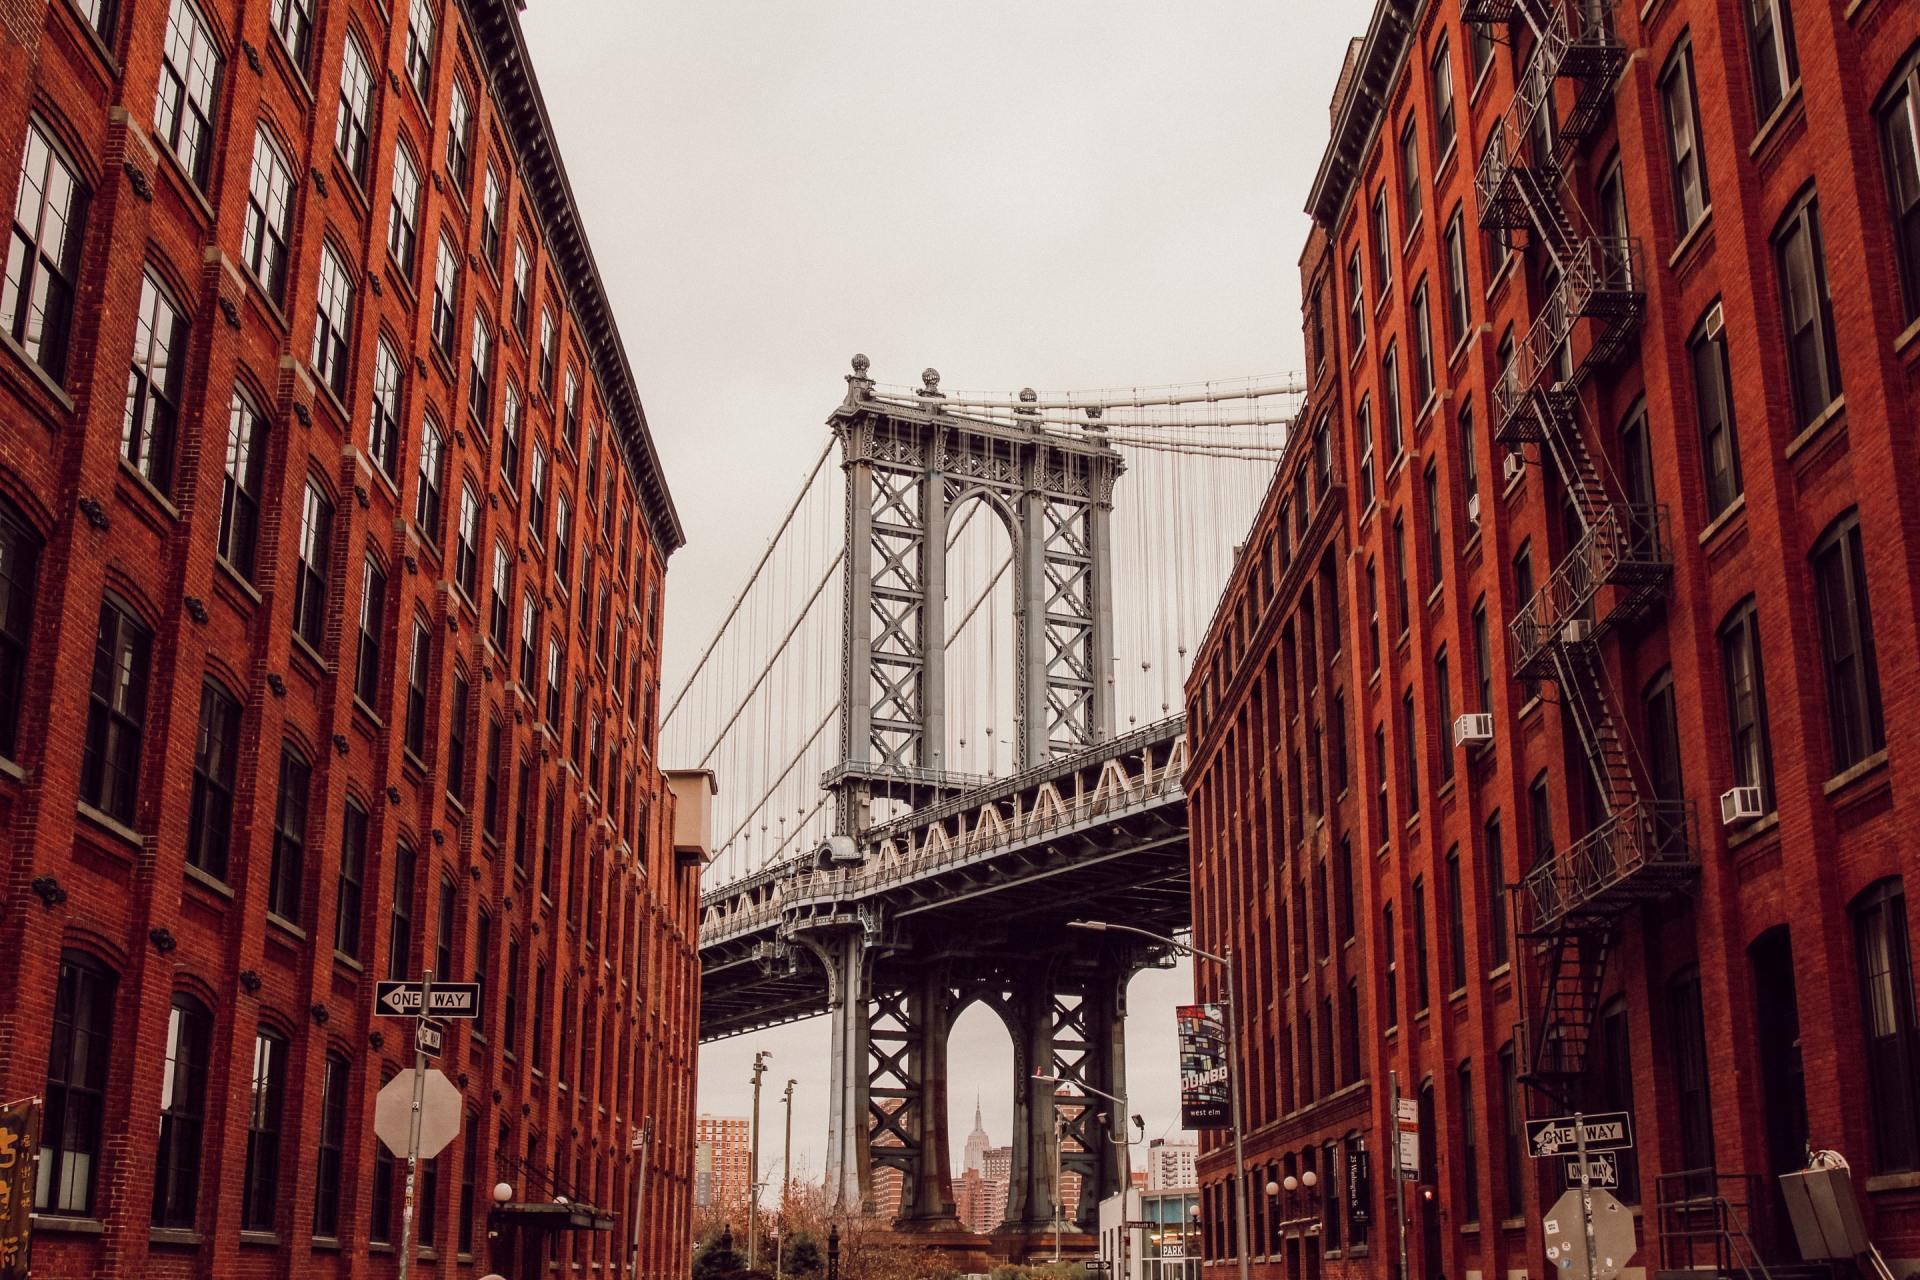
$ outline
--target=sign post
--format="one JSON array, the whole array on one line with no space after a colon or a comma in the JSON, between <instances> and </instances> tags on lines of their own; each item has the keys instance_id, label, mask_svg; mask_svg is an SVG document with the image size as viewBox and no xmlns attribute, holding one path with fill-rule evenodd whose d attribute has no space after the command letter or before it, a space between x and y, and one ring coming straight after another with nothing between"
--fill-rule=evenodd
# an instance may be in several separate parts
<instances>
[{"instance_id":1,"label":"sign post","mask_svg":"<svg viewBox=\"0 0 1920 1280\"><path fill-rule=\"evenodd\" d=\"M416 1026L415 1045L415 1061L405 1187L398 1273L399 1280L407 1280L413 1251L412 1233L420 1149L421 1119L428 1059L426 1049ZM418 1019L424 1022L432 1005L433 971L429 969L422 974Z\"/></svg>"},{"instance_id":2,"label":"sign post","mask_svg":"<svg viewBox=\"0 0 1920 1280\"><path fill-rule=\"evenodd\" d=\"M1634 1224L1616 1199L1598 1184L1618 1182L1617 1157L1607 1154L1632 1148L1631 1118L1625 1111L1590 1115L1579 1111L1570 1116L1528 1122L1527 1135L1532 1157L1538 1159L1562 1159L1570 1188L1548 1212L1543 1224L1548 1260L1565 1280L1614 1280L1634 1253ZM1576 1211L1581 1221L1577 1240L1565 1225ZM1596 1221L1596 1205L1604 1210L1605 1222Z\"/></svg>"},{"instance_id":3,"label":"sign post","mask_svg":"<svg viewBox=\"0 0 1920 1280\"><path fill-rule=\"evenodd\" d=\"M1580 1172L1579 1183L1587 1274L1588 1280L1596 1280L1596 1254L1591 1171L1587 1159L1585 1114L1577 1111L1573 1116L1576 1136L1576 1155Z\"/></svg>"},{"instance_id":4,"label":"sign post","mask_svg":"<svg viewBox=\"0 0 1920 1280\"><path fill-rule=\"evenodd\" d=\"M1404 1187L1409 1175L1406 1157L1408 1130L1408 1108L1412 1109L1412 1132L1414 1152L1413 1176L1418 1177L1418 1116L1417 1101L1400 1097L1397 1070L1390 1073L1395 1121L1395 1199L1398 1224L1399 1280L1407 1280L1407 1226L1404 1196Z\"/></svg>"},{"instance_id":5,"label":"sign post","mask_svg":"<svg viewBox=\"0 0 1920 1280\"><path fill-rule=\"evenodd\" d=\"M635 1184L630 1244L631 1270L638 1274L638 1254L642 1229L642 1214L649 1147L651 1143L652 1120L650 1116L644 1119L641 1126L633 1131L630 1141L630 1148L633 1154L635 1167L633 1180Z\"/></svg>"}]
</instances>

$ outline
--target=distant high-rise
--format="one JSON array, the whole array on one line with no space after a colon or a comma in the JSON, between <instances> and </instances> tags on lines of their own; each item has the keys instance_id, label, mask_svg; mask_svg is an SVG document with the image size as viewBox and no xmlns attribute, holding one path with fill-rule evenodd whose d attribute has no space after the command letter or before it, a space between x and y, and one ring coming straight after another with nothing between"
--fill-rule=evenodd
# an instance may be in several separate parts
<instances>
[{"instance_id":1,"label":"distant high-rise","mask_svg":"<svg viewBox=\"0 0 1920 1280\"><path fill-rule=\"evenodd\" d=\"M984 1129L979 1101L977 1096L974 1126L966 1141L964 1152L963 1172L984 1172L983 1161L991 1140Z\"/></svg>"},{"instance_id":2,"label":"distant high-rise","mask_svg":"<svg viewBox=\"0 0 1920 1280\"><path fill-rule=\"evenodd\" d=\"M745 1201L750 1178L750 1124L745 1117L721 1116L701 1113L695 1125L696 1151L695 1195L697 1205L727 1205Z\"/></svg>"},{"instance_id":3,"label":"distant high-rise","mask_svg":"<svg viewBox=\"0 0 1920 1280\"><path fill-rule=\"evenodd\" d=\"M1197 1143L1191 1140L1177 1141L1155 1139L1148 1146L1145 1171L1146 1189L1150 1191L1160 1191L1193 1188L1196 1184L1195 1160L1197 1155Z\"/></svg>"}]
</instances>

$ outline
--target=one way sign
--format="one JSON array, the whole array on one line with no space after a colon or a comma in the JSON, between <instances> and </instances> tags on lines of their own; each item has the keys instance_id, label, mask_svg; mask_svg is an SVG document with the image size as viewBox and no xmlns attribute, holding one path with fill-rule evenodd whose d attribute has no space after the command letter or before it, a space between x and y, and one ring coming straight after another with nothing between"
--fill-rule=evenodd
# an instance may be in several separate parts
<instances>
[{"instance_id":1,"label":"one way sign","mask_svg":"<svg viewBox=\"0 0 1920 1280\"><path fill-rule=\"evenodd\" d=\"M1576 1154L1579 1145L1574 1116L1563 1116L1558 1118L1528 1121L1526 1126L1529 1152L1534 1159ZM1627 1112L1593 1113L1584 1117L1584 1143L1588 1152L1628 1149L1633 1146L1630 1116Z\"/></svg>"},{"instance_id":2,"label":"one way sign","mask_svg":"<svg viewBox=\"0 0 1920 1280\"><path fill-rule=\"evenodd\" d=\"M480 993L479 983L436 983L432 987L430 1012L439 1017L472 1019L478 1016ZM421 1012L421 986L418 982L380 981L376 993L376 1013L388 1016L418 1016Z\"/></svg>"}]
</instances>

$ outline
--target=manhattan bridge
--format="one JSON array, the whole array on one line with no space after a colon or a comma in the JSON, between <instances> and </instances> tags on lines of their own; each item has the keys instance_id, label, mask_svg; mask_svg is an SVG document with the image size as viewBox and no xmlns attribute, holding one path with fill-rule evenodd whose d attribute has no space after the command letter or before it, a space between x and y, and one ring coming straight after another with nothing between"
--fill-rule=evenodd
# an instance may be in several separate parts
<instances>
[{"instance_id":1,"label":"manhattan bridge","mask_svg":"<svg viewBox=\"0 0 1920 1280\"><path fill-rule=\"evenodd\" d=\"M723 783L701 913L702 1041L823 1014L830 1018L828 1193L838 1210L896 1213L901 1230L957 1231L947 1129L947 1038L957 1016L978 1001L1000 1017L1014 1046L1012 1169L1002 1241L1015 1252L1052 1228L1057 1178L1078 1175L1079 1200L1062 1208L1071 1230L1093 1231L1099 1202L1122 1186L1121 1158L1097 1095L1125 1096L1124 991L1134 972L1169 959L1154 945L1065 927L1078 918L1171 932L1190 922L1182 679L1281 453L1301 388L1292 376L1147 389L1005 396L944 393L930 368L917 389L880 385L857 355L822 451L739 594L665 712L666 757L716 772ZM898 1170L900 1202L876 1204L877 1173Z\"/></svg>"}]
</instances>

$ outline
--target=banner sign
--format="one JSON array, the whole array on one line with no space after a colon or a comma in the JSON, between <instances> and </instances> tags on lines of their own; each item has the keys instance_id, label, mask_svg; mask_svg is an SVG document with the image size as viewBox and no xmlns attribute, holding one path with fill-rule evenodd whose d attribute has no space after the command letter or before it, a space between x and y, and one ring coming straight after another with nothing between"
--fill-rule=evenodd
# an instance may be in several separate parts
<instances>
[{"instance_id":1,"label":"banner sign","mask_svg":"<svg viewBox=\"0 0 1920 1280\"><path fill-rule=\"evenodd\" d=\"M1182 1124L1187 1130L1230 1128L1228 1065L1221 1005L1179 1005L1177 1015L1180 1063Z\"/></svg>"},{"instance_id":2,"label":"banner sign","mask_svg":"<svg viewBox=\"0 0 1920 1280\"><path fill-rule=\"evenodd\" d=\"M41 1124L41 1099L29 1098L0 1106L0 1280L25 1280L29 1273L30 1232Z\"/></svg>"},{"instance_id":3,"label":"banner sign","mask_svg":"<svg viewBox=\"0 0 1920 1280\"><path fill-rule=\"evenodd\" d=\"M1346 1173L1349 1225L1353 1228L1364 1228L1370 1220L1371 1188L1370 1157L1364 1146L1350 1145L1346 1155Z\"/></svg>"}]
</instances>

